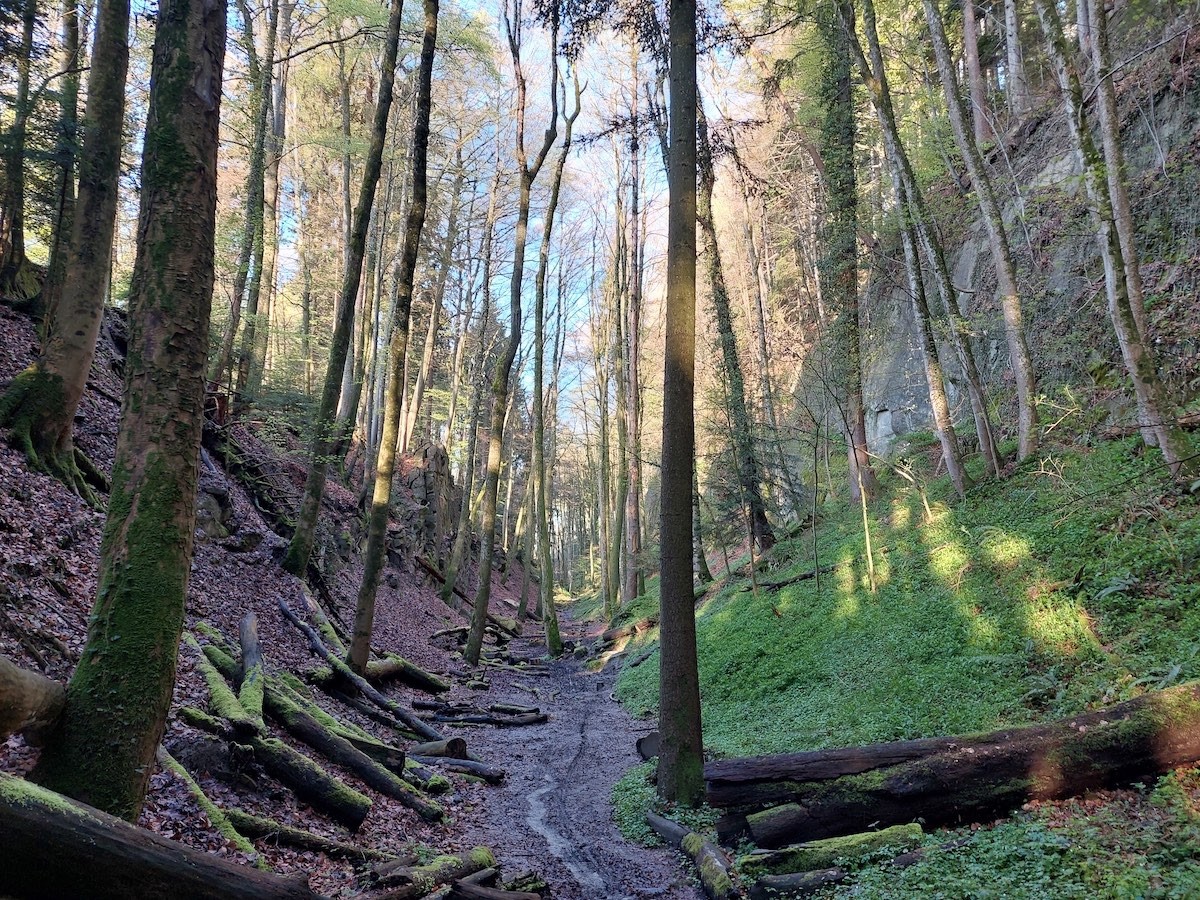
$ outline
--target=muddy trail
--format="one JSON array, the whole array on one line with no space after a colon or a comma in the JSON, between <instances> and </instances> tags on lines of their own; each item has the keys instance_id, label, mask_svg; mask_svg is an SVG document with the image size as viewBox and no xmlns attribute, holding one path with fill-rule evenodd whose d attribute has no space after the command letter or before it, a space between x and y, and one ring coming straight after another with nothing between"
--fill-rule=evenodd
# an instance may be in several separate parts
<instances>
[{"instance_id":1,"label":"muddy trail","mask_svg":"<svg viewBox=\"0 0 1200 900\"><path fill-rule=\"evenodd\" d=\"M509 775L505 783L488 791L486 804L466 833L471 840L497 848L498 859L509 870L537 869L550 883L555 900L633 900L637 898L695 899L705 895L691 884L681 856L665 849L649 849L628 843L613 822L611 788L631 766L641 762L634 745L637 737L654 729L652 723L633 720L612 697L617 667L614 663L599 672L587 671L579 660L568 658L549 664L549 675L533 678L519 672L493 671L489 701L538 705L550 714L549 722L532 728L479 728L468 738L484 759L502 761ZM588 641L604 627L598 623L578 623L563 617L563 638L574 642ZM508 647L515 655L535 656L546 651L540 636L515 639Z\"/></svg>"}]
</instances>

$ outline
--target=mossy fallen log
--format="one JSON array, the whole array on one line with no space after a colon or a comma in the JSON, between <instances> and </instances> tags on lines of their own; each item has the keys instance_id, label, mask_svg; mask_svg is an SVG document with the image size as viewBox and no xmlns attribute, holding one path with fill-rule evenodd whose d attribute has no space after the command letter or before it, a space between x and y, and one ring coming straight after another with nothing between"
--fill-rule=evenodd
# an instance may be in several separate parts
<instances>
[{"instance_id":1,"label":"mossy fallen log","mask_svg":"<svg viewBox=\"0 0 1200 900\"><path fill-rule=\"evenodd\" d=\"M40 674L19 667L4 656L0 656L0 740L13 733L23 733L34 741L57 721L65 705L66 691L63 685Z\"/></svg>"},{"instance_id":2,"label":"mossy fallen log","mask_svg":"<svg viewBox=\"0 0 1200 900\"><path fill-rule=\"evenodd\" d=\"M263 711L263 690L264 674L261 644L258 635L257 617L252 611L244 616L239 625L239 634L242 662L238 675L239 687L238 700L249 715L261 721Z\"/></svg>"},{"instance_id":3,"label":"mossy fallen log","mask_svg":"<svg viewBox=\"0 0 1200 900\"><path fill-rule=\"evenodd\" d=\"M791 874L831 868L840 860L860 859L885 848L892 848L898 851L907 851L919 846L923 833L920 823L891 826L880 831L866 832L793 845L776 850L752 853L738 858L737 869L745 876Z\"/></svg>"},{"instance_id":4,"label":"mossy fallen log","mask_svg":"<svg viewBox=\"0 0 1200 900\"><path fill-rule=\"evenodd\" d=\"M82 897L119 900L132 897L179 900L286 900L316 897L303 875L284 877L241 866L219 857L192 849L13 776L0 773L0 840L4 849L4 861L0 868L0 895L27 898Z\"/></svg>"},{"instance_id":5,"label":"mossy fallen log","mask_svg":"<svg viewBox=\"0 0 1200 900\"><path fill-rule=\"evenodd\" d=\"M351 685L369 700L399 719L405 726L425 739L430 741L443 740L444 735L421 719L386 698L365 679L354 672L339 658L330 653L314 629L298 617L283 598L279 598L278 604L282 614L306 636L313 651L327 662L340 679Z\"/></svg>"},{"instance_id":6,"label":"mossy fallen log","mask_svg":"<svg viewBox=\"0 0 1200 900\"><path fill-rule=\"evenodd\" d=\"M415 900L432 892L440 885L448 883L486 868L495 867L496 861L493 852L487 847L476 847L464 854L438 856L424 864L394 869L381 878L377 886L386 890L373 894L373 900Z\"/></svg>"},{"instance_id":7,"label":"mossy fallen log","mask_svg":"<svg viewBox=\"0 0 1200 900\"><path fill-rule=\"evenodd\" d=\"M445 900L541 900L541 895L530 892L518 892L475 884L460 880L451 885Z\"/></svg>"},{"instance_id":8,"label":"mossy fallen log","mask_svg":"<svg viewBox=\"0 0 1200 900\"><path fill-rule=\"evenodd\" d=\"M476 776L491 784L500 784L506 776L505 771L494 766L474 760L465 759L461 760L447 757L431 757L417 756L410 753L408 757L410 762L415 762L453 772Z\"/></svg>"},{"instance_id":9,"label":"mossy fallen log","mask_svg":"<svg viewBox=\"0 0 1200 900\"><path fill-rule=\"evenodd\" d=\"M1114 707L1039 726L999 731L915 760L827 781L796 784L796 802L745 815L744 826L759 847L776 848L788 843L834 837L876 827L921 820L928 826L979 821L1015 808L1028 801L1064 799L1094 789L1117 786L1200 760L1200 683L1193 682L1126 702ZM736 820L723 823L722 834L730 837L738 831Z\"/></svg>"},{"instance_id":10,"label":"mossy fallen log","mask_svg":"<svg viewBox=\"0 0 1200 900\"><path fill-rule=\"evenodd\" d=\"M253 815L238 809L228 809L223 812L239 833L250 839L261 840L298 849L320 852L332 857L357 861L391 861L396 858L388 853L331 839L266 818Z\"/></svg>"},{"instance_id":11,"label":"mossy fallen log","mask_svg":"<svg viewBox=\"0 0 1200 900\"><path fill-rule=\"evenodd\" d=\"M463 760L468 759L467 746L465 740L457 736L443 741L427 742L412 746L408 751L411 755L421 757L443 757Z\"/></svg>"},{"instance_id":12,"label":"mossy fallen log","mask_svg":"<svg viewBox=\"0 0 1200 900\"><path fill-rule=\"evenodd\" d=\"M236 826L220 807L211 800L187 770L164 748L160 746L157 752L159 765L183 781L210 822L224 838L232 843L242 852L251 857L257 857L256 868L266 869L265 863L245 835L239 832Z\"/></svg>"},{"instance_id":13,"label":"mossy fallen log","mask_svg":"<svg viewBox=\"0 0 1200 900\"><path fill-rule=\"evenodd\" d=\"M680 849L692 859L706 894L712 900L729 900L737 895L725 857L719 849L700 835L677 823L647 810L646 817L648 823L670 846Z\"/></svg>"},{"instance_id":14,"label":"mossy fallen log","mask_svg":"<svg viewBox=\"0 0 1200 900\"><path fill-rule=\"evenodd\" d=\"M375 684L394 679L414 688L430 693L441 693L451 690L451 685L446 680L420 667L401 656L389 653L381 660L368 661L366 675L368 680Z\"/></svg>"},{"instance_id":15,"label":"mossy fallen log","mask_svg":"<svg viewBox=\"0 0 1200 900\"><path fill-rule=\"evenodd\" d=\"M178 713L185 723L249 747L255 759L268 774L288 787L303 801L353 832L361 826L371 807L371 800L327 772L312 760L278 740L255 735L240 737L232 734L223 722L196 709L184 707Z\"/></svg>"}]
</instances>

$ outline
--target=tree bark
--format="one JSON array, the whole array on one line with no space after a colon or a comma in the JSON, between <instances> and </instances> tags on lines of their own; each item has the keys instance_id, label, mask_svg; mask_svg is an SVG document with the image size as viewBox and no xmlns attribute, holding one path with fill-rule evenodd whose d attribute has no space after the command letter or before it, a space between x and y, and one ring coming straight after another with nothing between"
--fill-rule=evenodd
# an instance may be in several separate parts
<instances>
[{"instance_id":1,"label":"tree bark","mask_svg":"<svg viewBox=\"0 0 1200 900\"><path fill-rule=\"evenodd\" d=\"M669 9L670 125L666 319L660 525L660 730L662 737L658 766L657 792L665 799L690 806L698 804L703 794L701 719L695 633L691 505L694 459L694 384L695 352L697 116L696 57L697 6L694 0L671 0Z\"/></svg>"},{"instance_id":2,"label":"tree bark","mask_svg":"<svg viewBox=\"0 0 1200 900\"><path fill-rule=\"evenodd\" d=\"M357 599L353 638L347 656L347 664L358 674L364 674L369 656L376 595L386 554L387 525L400 424L405 358L416 266L427 203L427 159L430 125L432 76L438 23L438 0L424 0L424 23L412 141L412 194L407 217L402 257L398 273L399 286L394 310L386 398L385 417L377 463L368 530L368 543L364 558L364 573Z\"/></svg>"},{"instance_id":3,"label":"tree bark","mask_svg":"<svg viewBox=\"0 0 1200 900\"><path fill-rule=\"evenodd\" d=\"M135 819L140 810L170 705L192 555L209 315L213 285L217 147L225 38L225 3L202 0L163 0L159 8L151 72L151 87L143 154L138 253L133 273L125 395L113 469L113 484L101 550L97 598L89 622L87 646L68 686L67 711L33 774L42 783L122 817Z\"/></svg>"},{"instance_id":4,"label":"tree bark","mask_svg":"<svg viewBox=\"0 0 1200 900\"><path fill-rule=\"evenodd\" d=\"M110 125L124 120L128 44L129 6L127 0L109 0L99 5L89 77L74 219L66 248L62 291L52 318L47 322L45 343L36 363L17 377L0 403L0 424L11 428L9 440L22 449L35 467L55 475L83 496L92 498L86 473L80 469L72 438L73 423L90 371L108 289L122 143L121 130ZM92 487L104 480L90 479Z\"/></svg>"},{"instance_id":5,"label":"tree bark","mask_svg":"<svg viewBox=\"0 0 1200 900\"><path fill-rule=\"evenodd\" d=\"M14 733L24 733L28 736L34 736L55 725L66 703L66 692L62 685L40 674L20 668L5 657L0 656L0 739Z\"/></svg>"},{"instance_id":6,"label":"tree bark","mask_svg":"<svg viewBox=\"0 0 1200 900\"><path fill-rule=\"evenodd\" d=\"M962 0L964 51L964 57L968 80L970 101L972 110L974 137L977 143L983 143L995 138L987 113L986 90L979 55L978 30L978 18L974 0Z\"/></svg>"}]
</instances>

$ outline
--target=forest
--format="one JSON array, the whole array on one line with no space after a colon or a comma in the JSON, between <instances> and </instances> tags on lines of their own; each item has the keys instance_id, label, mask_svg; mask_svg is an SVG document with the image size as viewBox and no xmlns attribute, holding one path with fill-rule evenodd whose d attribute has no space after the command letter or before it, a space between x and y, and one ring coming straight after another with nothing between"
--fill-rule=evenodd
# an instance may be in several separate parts
<instances>
[{"instance_id":1,"label":"forest","mask_svg":"<svg viewBox=\"0 0 1200 900\"><path fill-rule=\"evenodd\" d=\"M1200 896L1200 2L1175 0L0 0L0 896L12 897L612 900L616 898L1179 898Z\"/></svg>"}]
</instances>

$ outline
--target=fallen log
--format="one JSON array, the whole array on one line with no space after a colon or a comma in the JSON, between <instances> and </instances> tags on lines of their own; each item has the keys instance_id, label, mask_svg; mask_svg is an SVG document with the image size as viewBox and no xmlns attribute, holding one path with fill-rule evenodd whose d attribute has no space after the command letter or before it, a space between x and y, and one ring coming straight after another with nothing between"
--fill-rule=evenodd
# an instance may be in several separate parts
<instances>
[{"instance_id":1,"label":"fallen log","mask_svg":"<svg viewBox=\"0 0 1200 900\"><path fill-rule=\"evenodd\" d=\"M771 804L796 798L797 785L807 782L835 779L926 757L934 753L978 743L975 738L933 738L890 742L866 746L753 757L735 758L710 762L705 765L706 800L711 806L734 807Z\"/></svg>"},{"instance_id":2,"label":"fallen log","mask_svg":"<svg viewBox=\"0 0 1200 900\"><path fill-rule=\"evenodd\" d=\"M384 682L395 678L408 686L430 693L441 693L451 690L451 685L441 677L429 672L400 656L393 654L387 654L384 659L370 661L367 665L367 679L374 683Z\"/></svg>"},{"instance_id":3,"label":"fallen log","mask_svg":"<svg viewBox=\"0 0 1200 900\"><path fill-rule=\"evenodd\" d=\"M815 893L824 887L841 882L848 877L848 873L839 867L822 870L793 874L764 876L756 881L751 887L749 893L750 900L777 900L809 895Z\"/></svg>"},{"instance_id":4,"label":"fallen log","mask_svg":"<svg viewBox=\"0 0 1200 900\"><path fill-rule=\"evenodd\" d=\"M302 800L352 831L356 831L365 819L371 807L371 801L330 774L310 759L277 739L267 738L255 734L247 737L238 736L219 720L196 709L185 707L179 711L180 718L187 724L250 747L255 759L267 773L289 788Z\"/></svg>"},{"instance_id":5,"label":"fallen log","mask_svg":"<svg viewBox=\"0 0 1200 900\"><path fill-rule=\"evenodd\" d=\"M760 847L775 848L787 843L839 836L876 827L921 820L928 826L979 821L1010 810L1030 800L1053 800L1071 797L1091 789L1117 786L1200 759L1200 683L1193 682L1104 709L1043 725L1002 731L971 739L969 744L936 752L919 759L832 780L797 784L797 801L745 816L745 828ZM730 823L725 823L722 833L731 834Z\"/></svg>"},{"instance_id":6,"label":"fallen log","mask_svg":"<svg viewBox=\"0 0 1200 900\"><path fill-rule=\"evenodd\" d=\"M0 895L33 898L81 897L96 898L169 898L173 900L253 900L315 898L304 875L284 877L241 866L219 857L192 849L13 776L0 773L0 824L5 860L0 869Z\"/></svg>"},{"instance_id":7,"label":"fallen log","mask_svg":"<svg viewBox=\"0 0 1200 900\"><path fill-rule=\"evenodd\" d=\"M261 720L263 711L263 683L264 677L262 651L257 628L257 617L252 611L244 616L239 625L239 635L242 661L238 676L239 686L238 699L241 704L252 717Z\"/></svg>"},{"instance_id":8,"label":"fallen log","mask_svg":"<svg viewBox=\"0 0 1200 900\"><path fill-rule=\"evenodd\" d=\"M486 620L511 637L520 637L520 631L512 620L506 620L489 612ZM474 600L455 584L453 591L453 595L465 602L465 607L454 606L450 607L464 616L470 617ZM418 564L439 584L445 585L445 576L427 560L419 555L415 557Z\"/></svg>"},{"instance_id":9,"label":"fallen log","mask_svg":"<svg viewBox=\"0 0 1200 900\"><path fill-rule=\"evenodd\" d=\"M637 739L636 744L637 751L643 760L648 761L657 757L661 747L661 735L659 731L654 731Z\"/></svg>"},{"instance_id":10,"label":"fallen log","mask_svg":"<svg viewBox=\"0 0 1200 900\"><path fill-rule=\"evenodd\" d=\"M34 742L57 721L65 705L66 691L63 685L40 674L19 667L4 656L0 656L0 740L13 733L23 733Z\"/></svg>"},{"instance_id":11,"label":"fallen log","mask_svg":"<svg viewBox=\"0 0 1200 900\"><path fill-rule=\"evenodd\" d=\"M496 867L495 855L487 847L476 847L467 853L439 856L424 865L404 867L388 872L377 885L388 890L371 896L376 900L415 900L429 894L441 884L448 883L486 868Z\"/></svg>"},{"instance_id":12,"label":"fallen log","mask_svg":"<svg viewBox=\"0 0 1200 900\"><path fill-rule=\"evenodd\" d=\"M698 834L677 823L647 810L646 818L649 825L672 847L680 849L693 860L706 894L712 900L729 900L737 895L725 858L721 851Z\"/></svg>"},{"instance_id":13,"label":"fallen log","mask_svg":"<svg viewBox=\"0 0 1200 900\"><path fill-rule=\"evenodd\" d=\"M447 740L423 743L409 748L408 753L415 757L444 757L462 760L468 759L466 742L462 738L454 737Z\"/></svg>"},{"instance_id":14,"label":"fallen log","mask_svg":"<svg viewBox=\"0 0 1200 900\"><path fill-rule=\"evenodd\" d=\"M266 869L264 862L245 835L239 832L236 826L223 810L210 799L188 771L161 745L156 754L159 765L183 781L199 806L208 818L210 823L223 837L248 856L257 858L256 868Z\"/></svg>"},{"instance_id":15,"label":"fallen log","mask_svg":"<svg viewBox=\"0 0 1200 900\"><path fill-rule=\"evenodd\" d=\"M332 686L324 685L318 685L324 693L333 699L359 712L372 720L393 730L401 739L418 741L422 739L393 715L371 703L366 702L362 698L352 696Z\"/></svg>"},{"instance_id":16,"label":"fallen log","mask_svg":"<svg viewBox=\"0 0 1200 900\"><path fill-rule=\"evenodd\" d=\"M433 721L441 723L454 723L484 725L490 725L498 727L520 727L541 724L548 721L548 716L543 713L533 713L514 716L486 713L438 713L433 716Z\"/></svg>"},{"instance_id":17,"label":"fallen log","mask_svg":"<svg viewBox=\"0 0 1200 900\"><path fill-rule=\"evenodd\" d=\"M252 840L261 840L298 849L323 853L331 857L362 861L392 861L396 858L388 853L331 839L269 819L253 815L238 809L227 809L223 812L239 833Z\"/></svg>"},{"instance_id":18,"label":"fallen log","mask_svg":"<svg viewBox=\"0 0 1200 900\"><path fill-rule=\"evenodd\" d=\"M878 831L873 831L793 845L776 850L758 851L739 857L737 861L737 869L745 876L794 874L832 868L837 861L859 859L889 847L899 851L911 851L920 844L923 835L922 826L918 822L905 825L897 825Z\"/></svg>"},{"instance_id":19,"label":"fallen log","mask_svg":"<svg viewBox=\"0 0 1200 900\"><path fill-rule=\"evenodd\" d=\"M642 634L657 626L658 622L658 616L650 616L628 625L609 629L602 633L597 641L601 644L611 644L623 638L631 637Z\"/></svg>"},{"instance_id":20,"label":"fallen log","mask_svg":"<svg viewBox=\"0 0 1200 900\"><path fill-rule=\"evenodd\" d=\"M504 770L488 764L468 759L454 759L447 757L428 757L415 755L410 752L408 760L452 772L471 775L481 778L491 784L500 784L506 776Z\"/></svg>"},{"instance_id":21,"label":"fallen log","mask_svg":"<svg viewBox=\"0 0 1200 900\"><path fill-rule=\"evenodd\" d=\"M352 685L369 700L398 718L407 727L427 740L435 741L445 739L442 734L419 718L385 697L367 681L353 671L339 658L330 653L312 627L298 617L283 598L279 598L278 604L283 615L307 637L313 650L329 664L338 677Z\"/></svg>"}]
</instances>

